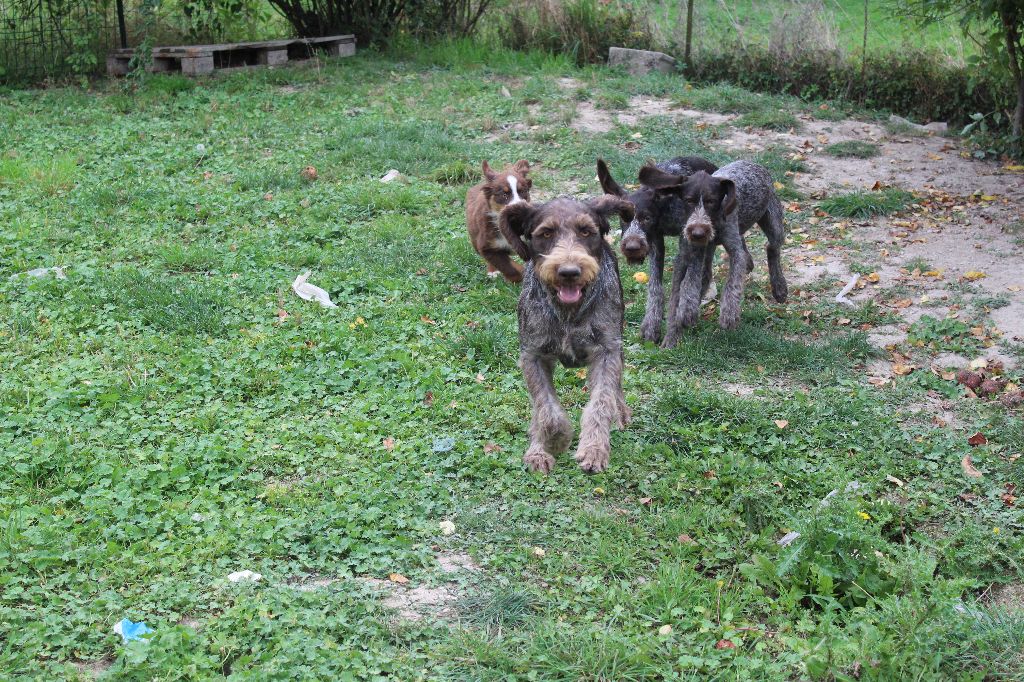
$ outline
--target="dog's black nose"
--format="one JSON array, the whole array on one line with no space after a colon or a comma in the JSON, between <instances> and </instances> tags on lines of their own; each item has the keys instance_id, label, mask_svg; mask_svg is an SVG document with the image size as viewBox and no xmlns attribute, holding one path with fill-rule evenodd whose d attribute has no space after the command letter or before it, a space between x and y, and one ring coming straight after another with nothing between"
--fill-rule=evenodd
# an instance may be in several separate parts
<instances>
[{"instance_id":1,"label":"dog's black nose","mask_svg":"<svg viewBox=\"0 0 1024 682\"><path fill-rule=\"evenodd\" d=\"M690 230L690 235L693 240L698 241L706 239L708 235L707 231L703 228L695 227Z\"/></svg>"},{"instance_id":2,"label":"dog's black nose","mask_svg":"<svg viewBox=\"0 0 1024 682\"><path fill-rule=\"evenodd\" d=\"M565 280L570 280L578 278L583 273L580 267L574 264L566 264L560 266L557 271L559 277Z\"/></svg>"}]
</instances>

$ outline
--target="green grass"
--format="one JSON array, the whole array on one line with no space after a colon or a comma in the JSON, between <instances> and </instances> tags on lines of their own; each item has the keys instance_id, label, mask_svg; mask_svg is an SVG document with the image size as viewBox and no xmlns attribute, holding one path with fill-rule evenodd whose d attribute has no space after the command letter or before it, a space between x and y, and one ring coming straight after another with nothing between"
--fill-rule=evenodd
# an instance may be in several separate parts
<instances>
[{"instance_id":1,"label":"green grass","mask_svg":"<svg viewBox=\"0 0 1024 682\"><path fill-rule=\"evenodd\" d=\"M127 96L119 84L15 93L0 105L0 298L0 668L8 679L82 679L97 664L108 679L597 680L729 679L959 679L981 679L1019 670L1020 617L975 602L989 584L1024 578L1021 511L999 500L1021 467L1007 456L1024 448L1020 421L980 402L962 428L935 429L913 409L931 388L909 375L884 392L864 382L863 366L879 358L861 330L837 325L832 301L772 303L760 260L746 291L741 328L730 333L705 320L672 352L647 347L637 338L645 292L624 266L626 391L635 419L614 436L610 471L586 477L565 454L547 479L521 470L530 406L517 365L516 288L490 279L465 237L462 201L481 161L531 160L538 200L564 193L596 194L593 160L602 155L626 179L647 159L702 152L719 163L735 158L708 130L650 117L623 131L589 135L564 124L581 86L563 87L556 79L572 76L591 92L713 101L726 90L694 88L667 75L628 78L541 55L482 50L460 43L321 62L318 67L250 70L187 83L153 76ZM404 621L386 604L392 572L408 576L410 588L446 586L454 600L419 621ZM576 423L589 395L575 370L556 370L558 393ZM289 285L305 269L339 306L330 310L296 298ZM155 628L151 641L122 645L111 627L125 616ZM779 147L757 157L780 183L801 166ZM779 107L776 100L731 90L746 113ZM471 554L476 570L445 574L439 555ZM64 264L68 279L11 277L27 269ZM230 584L225 576L243 568L263 574L259 584ZM855 323L885 322L878 307L863 306ZM969 453L984 478L965 479L959 462ZM408 183L379 183L389 167L406 174ZM746 399L728 392L729 382L756 388ZM967 435L984 431L990 444L971 449ZM776 541L793 529L802 539L784 549ZM304 183L299 172L311 164L320 179ZM763 254L762 236L750 234L751 251ZM297 588L318 578L335 580L314 589Z\"/></svg>"},{"instance_id":2,"label":"green grass","mask_svg":"<svg viewBox=\"0 0 1024 682\"><path fill-rule=\"evenodd\" d=\"M855 140L850 140L828 145L825 149L826 154L840 158L858 158L862 159L873 158L879 155L881 152L879 145L872 143Z\"/></svg>"},{"instance_id":3,"label":"green grass","mask_svg":"<svg viewBox=\"0 0 1024 682\"><path fill-rule=\"evenodd\" d=\"M740 126L747 126L779 131L798 130L801 128L800 122L792 113L783 110L777 111L766 110L764 111L752 112L745 114L737 119L735 123Z\"/></svg>"},{"instance_id":4,"label":"green grass","mask_svg":"<svg viewBox=\"0 0 1024 682\"><path fill-rule=\"evenodd\" d=\"M827 198L819 203L819 208L829 214L838 217L863 218L893 214L907 209L914 201L913 193L897 188L888 188L883 190L869 191L859 191Z\"/></svg>"}]
</instances>

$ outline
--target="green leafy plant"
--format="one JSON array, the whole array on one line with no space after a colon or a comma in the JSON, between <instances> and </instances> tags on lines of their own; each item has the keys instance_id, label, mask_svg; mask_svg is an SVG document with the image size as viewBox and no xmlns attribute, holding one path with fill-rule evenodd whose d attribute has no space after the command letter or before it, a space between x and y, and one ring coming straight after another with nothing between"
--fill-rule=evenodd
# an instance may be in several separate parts
<instances>
[{"instance_id":1,"label":"green leafy plant","mask_svg":"<svg viewBox=\"0 0 1024 682\"><path fill-rule=\"evenodd\" d=\"M914 195L910 192L897 188L888 188L883 190L854 192L825 199L819 203L819 208L829 214L837 217L866 218L881 215L887 215L904 210L914 201Z\"/></svg>"}]
</instances>

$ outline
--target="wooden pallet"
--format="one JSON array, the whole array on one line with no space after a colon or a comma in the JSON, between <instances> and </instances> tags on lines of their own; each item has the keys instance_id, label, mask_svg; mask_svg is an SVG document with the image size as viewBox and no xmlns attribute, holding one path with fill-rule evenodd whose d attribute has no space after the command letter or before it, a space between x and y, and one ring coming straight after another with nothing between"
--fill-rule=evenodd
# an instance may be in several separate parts
<instances>
[{"instance_id":1,"label":"wooden pallet","mask_svg":"<svg viewBox=\"0 0 1024 682\"><path fill-rule=\"evenodd\" d=\"M324 51L330 56L351 56L355 54L355 39L353 35L337 35L323 37L208 45L172 46L156 47L152 49L152 63L147 69L152 72L179 72L186 75L201 75L211 73L215 70L255 66L273 66L308 59L318 50ZM107 60L107 73L113 76L122 76L128 74L130 62L135 53L135 49L120 49L109 54Z\"/></svg>"}]
</instances>

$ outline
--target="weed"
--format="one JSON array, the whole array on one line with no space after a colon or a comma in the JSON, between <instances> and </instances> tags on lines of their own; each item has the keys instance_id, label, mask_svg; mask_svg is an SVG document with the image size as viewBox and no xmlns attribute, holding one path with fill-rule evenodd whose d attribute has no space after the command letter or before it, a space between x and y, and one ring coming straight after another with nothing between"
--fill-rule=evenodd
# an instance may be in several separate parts
<instances>
[{"instance_id":1,"label":"weed","mask_svg":"<svg viewBox=\"0 0 1024 682\"><path fill-rule=\"evenodd\" d=\"M771 110L761 110L745 114L735 121L736 125L753 127L779 131L797 130L801 129L801 123L792 113L782 110L775 111Z\"/></svg>"},{"instance_id":2,"label":"weed","mask_svg":"<svg viewBox=\"0 0 1024 682\"><path fill-rule=\"evenodd\" d=\"M853 158L866 159L878 156L882 152L878 144L856 140L849 140L828 145L825 149L826 153L832 156L840 158Z\"/></svg>"},{"instance_id":3,"label":"weed","mask_svg":"<svg viewBox=\"0 0 1024 682\"><path fill-rule=\"evenodd\" d=\"M888 188L883 190L873 191L862 191L831 197L820 202L819 208L829 214L837 217L866 218L882 215L887 215L905 210L914 200L914 194L897 188Z\"/></svg>"},{"instance_id":4,"label":"weed","mask_svg":"<svg viewBox=\"0 0 1024 682\"><path fill-rule=\"evenodd\" d=\"M908 331L908 341L914 344L931 348L938 351L947 351L973 355L980 347L980 343L971 333L971 328L966 324L958 320L948 318L940 320L931 316L925 315L912 325Z\"/></svg>"}]
</instances>

